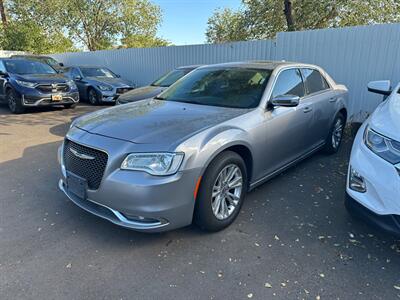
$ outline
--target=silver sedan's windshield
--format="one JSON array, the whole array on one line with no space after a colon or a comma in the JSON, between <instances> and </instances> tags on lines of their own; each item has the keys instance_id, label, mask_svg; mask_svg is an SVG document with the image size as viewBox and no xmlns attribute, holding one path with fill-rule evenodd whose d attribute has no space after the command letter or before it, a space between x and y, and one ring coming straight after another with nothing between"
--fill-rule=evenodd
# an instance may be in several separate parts
<instances>
[{"instance_id":1,"label":"silver sedan's windshield","mask_svg":"<svg viewBox=\"0 0 400 300\"><path fill-rule=\"evenodd\" d=\"M192 72L172 86L157 98L162 100L182 102L205 105L238 108L253 108L258 106L267 83L273 70L263 69L239 68L232 68L204 68L196 70Z\"/></svg>"}]
</instances>

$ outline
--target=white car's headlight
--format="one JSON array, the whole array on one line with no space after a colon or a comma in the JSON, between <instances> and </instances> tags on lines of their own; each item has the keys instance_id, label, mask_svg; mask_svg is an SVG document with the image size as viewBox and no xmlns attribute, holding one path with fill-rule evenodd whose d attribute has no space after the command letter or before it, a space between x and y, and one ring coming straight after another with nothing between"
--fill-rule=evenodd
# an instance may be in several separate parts
<instances>
[{"instance_id":1,"label":"white car's headlight","mask_svg":"<svg viewBox=\"0 0 400 300\"><path fill-rule=\"evenodd\" d=\"M364 141L367 147L373 152L377 155L389 162L393 164L400 163L400 142L393 140L382 135L374 131L368 126L364 133Z\"/></svg>"},{"instance_id":2,"label":"white car's headlight","mask_svg":"<svg viewBox=\"0 0 400 300\"><path fill-rule=\"evenodd\" d=\"M152 175L156 175L160 176L173 174L177 172L182 162L184 157L184 153L132 153L127 156L121 165L121 169L130 170L143 171L148 173Z\"/></svg>"},{"instance_id":3,"label":"white car's headlight","mask_svg":"<svg viewBox=\"0 0 400 300\"><path fill-rule=\"evenodd\" d=\"M38 84L36 83L30 82L19 80L15 80L17 84L24 87L33 88Z\"/></svg>"},{"instance_id":4,"label":"white car's headlight","mask_svg":"<svg viewBox=\"0 0 400 300\"><path fill-rule=\"evenodd\" d=\"M113 87L108 85L98 85L98 88L102 91L112 91L113 89Z\"/></svg>"}]
</instances>

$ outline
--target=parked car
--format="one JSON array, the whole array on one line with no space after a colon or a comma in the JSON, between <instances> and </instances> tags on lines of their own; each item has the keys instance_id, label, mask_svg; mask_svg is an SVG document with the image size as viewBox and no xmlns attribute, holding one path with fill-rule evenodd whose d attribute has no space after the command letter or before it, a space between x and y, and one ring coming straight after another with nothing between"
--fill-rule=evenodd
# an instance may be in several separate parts
<instances>
[{"instance_id":1,"label":"parked car","mask_svg":"<svg viewBox=\"0 0 400 300\"><path fill-rule=\"evenodd\" d=\"M238 214L247 192L320 149L324 149L328 153L336 153L340 145L347 115L346 104L348 92L345 86L336 84L330 76L319 67L307 64L280 62L245 62L222 64L200 67L178 81L157 97L102 110L80 117L73 122L58 153L62 172L59 187L75 204L92 213L124 227L145 231L159 231L177 228L191 224L193 220L203 229L211 231L220 230L232 223Z\"/></svg>"},{"instance_id":2,"label":"parked car","mask_svg":"<svg viewBox=\"0 0 400 300\"><path fill-rule=\"evenodd\" d=\"M79 102L79 96L77 88L74 82L57 73L54 69L47 64L42 63L38 61L19 59L0 59L0 102L7 103L12 113L23 113L27 107L62 105L67 108L75 107L73 106Z\"/></svg>"},{"instance_id":3,"label":"parked car","mask_svg":"<svg viewBox=\"0 0 400 300\"><path fill-rule=\"evenodd\" d=\"M141 100L155 97L185 75L197 68L200 65L193 65L189 66L185 66L179 67L165 74L161 77L148 86L145 86L128 92L118 98L116 104L124 104Z\"/></svg>"},{"instance_id":4,"label":"parked car","mask_svg":"<svg viewBox=\"0 0 400 300\"><path fill-rule=\"evenodd\" d=\"M386 98L360 128L355 138L351 154L347 183L346 206L349 212L400 237L400 121L400 83L393 90L389 81L375 81L368 84L369 91L385 95Z\"/></svg>"},{"instance_id":5,"label":"parked car","mask_svg":"<svg viewBox=\"0 0 400 300\"><path fill-rule=\"evenodd\" d=\"M27 55L19 54L17 55L13 55L9 58L17 59L34 60L35 60L49 65L58 72L60 72L63 70L64 64L60 62L49 56L37 55Z\"/></svg>"},{"instance_id":6,"label":"parked car","mask_svg":"<svg viewBox=\"0 0 400 300\"><path fill-rule=\"evenodd\" d=\"M64 74L71 79L74 80L78 88L81 99L86 99L90 104L95 105L107 102L115 103L119 96L135 88L134 84L131 82L122 78L107 68L103 67L85 66L73 66L65 69Z\"/></svg>"}]
</instances>

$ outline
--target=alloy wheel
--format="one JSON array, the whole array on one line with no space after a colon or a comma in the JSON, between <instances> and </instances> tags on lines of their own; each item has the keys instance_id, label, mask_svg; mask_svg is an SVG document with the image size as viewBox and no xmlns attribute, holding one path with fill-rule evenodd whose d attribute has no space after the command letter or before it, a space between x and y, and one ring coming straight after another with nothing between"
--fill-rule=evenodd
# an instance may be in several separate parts
<instances>
[{"instance_id":1,"label":"alloy wheel","mask_svg":"<svg viewBox=\"0 0 400 300\"><path fill-rule=\"evenodd\" d=\"M13 92L9 91L11 92L8 92L8 105L11 111L14 112L16 109L17 104L16 101L17 101Z\"/></svg>"},{"instance_id":2,"label":"alloy wheel","mask_svg":"<svg viewBox=\"0 0 400 300\"><path fill-rule=\"evenodd\" d=\"M342 139L343 133L343 128L344 128L342 119L340 118L338 118L334 126L334 128L332 134L332 144L333 148L337 149L339 146Z\"/></svg>"},{"instance_id":3,"label":"alloy wheel","mask_svg":"<svg viewBox=\"0 0 400 300\"><path fill-rule=\"evenodd\" d=\"M220 220L224 220L230 217L238 205L242 194L243 186L243 180L242 173L239 167L235 164L231 164L226 166L222 169L218 175L213 187L212 191L211 202L212 210L215 217Z\"/></svg>"},{"instance_id":4,"label":"alloy wheel","mask_svg":"<svg viewBox=\"0 0 400 300\"><path fill-rule=\"evenodd\" d=\"M97 96L95 91L91 89L89 92L89 102L92 104L97 104Z\"/></svg>"}]
</instances>

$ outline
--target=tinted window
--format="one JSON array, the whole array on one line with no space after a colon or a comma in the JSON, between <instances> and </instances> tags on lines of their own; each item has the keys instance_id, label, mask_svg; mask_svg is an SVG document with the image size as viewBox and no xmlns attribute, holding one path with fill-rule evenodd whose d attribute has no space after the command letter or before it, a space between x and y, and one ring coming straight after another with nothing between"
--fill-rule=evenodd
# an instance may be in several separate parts
<instances>
[{"instance_id":1,"label":"tinted window","mask_svg":"<svg viewBox=\"0 0 400 300\"><path fill-rule=\"evenodd\" d=\"M326 81L321 75L319 71L311 69L302 69L303 75L305 79L306 89L307 87L307 93L310 94L321 91L327 89L329 89L329 86Z\"/></svg>"},{"instance_id":2,"label":"tinted window","mask_svg":"<svg viewBox=\"0 0 400 300\"><path fill-rule=\"evenodd\" d=\"M298 69L288 69L290 70L285 70L280 73L278 77L272 92L272 98L282 95L293 95L301 97L305 96L304 86L300 72Z\"/></svg>"},{"instance_id":3,"label":"tinted window","mask_svg":"<svg viewBox=\"0 0 400 300\"><path fill-rule=\"evenodd\" d=\"M109 70L105 68L90 68L86 67L84 68L80 68L82 73L84 77L106 77L113 78L117 76L112 72Z\"/></svg>"},{"instance_id":4,"label":"tinted window","mask_svg":"<svg viewBox=\"0 0 400 300\"><path fill-rule=\"evenodd\" d=\"M8 60L4 61L5 66L8 72L22 75L25 74L53 74L57 73L54 69L47 64L39 62L40 61L13 59L15 60Z\"/></svg>"},{"instance_id":5,"label":"tinted window","mask_svg":"<svg viewBox=\"0 0 400 300\"><path fill-rule=\"evenodd\" d=\"M191 71L192 70L182 69L176 69L164 75L150 85L155 86L168 87L174 83L179 79Z\"/></svg>"},{"instance_id":6,"label":"tinted window","mask_svg":"<svg viewBox=\"0 0 400 300\"><path fill-rule=\"evenodd\" d=\"M252 108L257 107L260 101L267 83L271 74L271 70L261 69L239 68L201 68L193 71L172 86L159 96L159 98L170 101L174 101L213 106L219 106L237 108Z\"/></svg>"}]
</instances>

